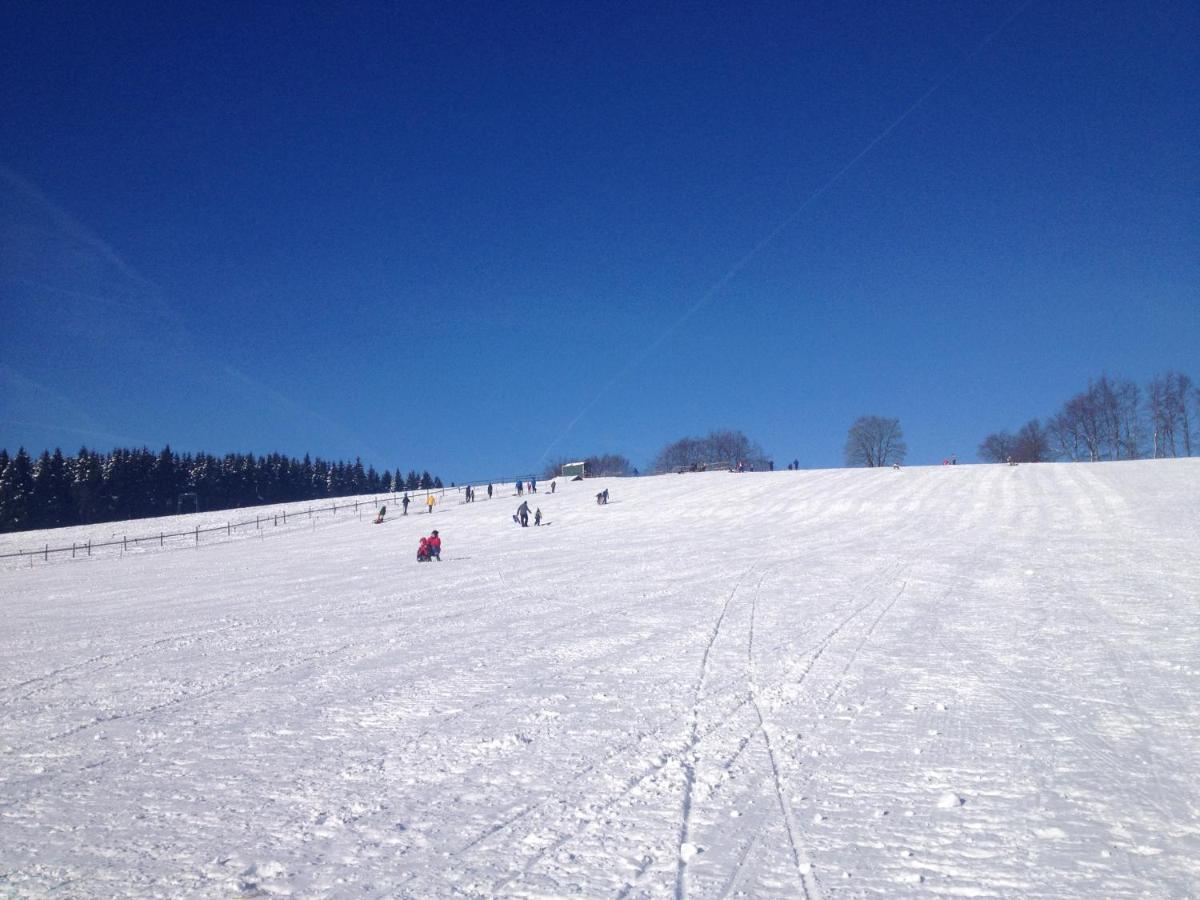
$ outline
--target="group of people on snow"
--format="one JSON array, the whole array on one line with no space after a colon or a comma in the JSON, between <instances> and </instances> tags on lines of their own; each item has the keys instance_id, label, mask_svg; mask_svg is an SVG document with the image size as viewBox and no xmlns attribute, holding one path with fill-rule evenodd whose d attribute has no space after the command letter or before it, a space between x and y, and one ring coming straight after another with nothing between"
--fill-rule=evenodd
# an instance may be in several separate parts
<instances>
[{"instance_id":1,"label":"group of people on snow","mask_svg":"<svg viewBox=\"0 0 1200 900\"><path fill-rule=\"evenodd\" d=\"M420 539L417 554L417 562L423 562L441 559L441 540L438 529L434 529L430 535ZM522 501L512 519L523 527L528 527L531 514L529 501ZM536 493L536 481L531 479L528 483L521 481L515 482L519 495L523 495L526 488L532 493ZM609 492L607 488L596 495L596 501L598 505L608 504ZM543 521L543 515L539 506L532 513L533 525L540 526ZM465 502L474 502L475 497L474 487L468 485L465 489ZM436 501L431 492L426 499L428 512L432 514ZM406 493L401 502L406 516L410 498ZM386 507L382 507L376 521L381 522L386 511ZM493 493L493 484L489 484L487 488L489 500ZM551 480L551 493L555 493L556 483Z\"/></svg>"},{"instance_id":2,"label":"group of people on snow","mask_svg":"<svg viewBox=\"0 0 1200 900\"><path fill-rule=\"evenodd\" d=\"M530 516L529 505L527 501L523 501L512 518L523 527L528 527L528 524ZM535 526L540 526L543 517L539 506L536 510L533 516Z\"/></svg>"},{"instance_id":3,"label":"group of people on snow","mask_svg":"<svg viewBox=\"0 0 1200 900\"><path fill-rule=\"evenodd\" d=\"M436 501L433 493L428 493L426 503L428 512L432 514ZM402 496L401 504L403 509L402 514L406 516L408 507L411 501L407 493ZM383 513L381 509L380 519L382 519Z\"/></svg>"},{"instance_id":4,"label":"group of people on snow","mask_svg":"<svg viewBox=\"0 0 1200 900\"><path fill-rule=\"evenodd\" d=\"M417 562L429 561L433 559L440 561L441 541L438 530L434 529L430 536L421 538L419 544L417 555Z\"/></svg>"}]
</instances>

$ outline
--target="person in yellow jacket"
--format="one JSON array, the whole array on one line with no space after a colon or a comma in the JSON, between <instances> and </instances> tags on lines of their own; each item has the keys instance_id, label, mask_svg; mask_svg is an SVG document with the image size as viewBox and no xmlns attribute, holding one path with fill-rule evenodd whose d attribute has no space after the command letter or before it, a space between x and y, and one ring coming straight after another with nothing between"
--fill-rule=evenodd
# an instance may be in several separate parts
<instances>
[{"instance_id":1,"label":"person in yellow jacket","mask_svg":"<svg viewBox=\"0 0 1200 900\"><path fill-rule=\"evenodd\" d=\"M434 509L435 501L434 497L431 493L427 495L427 505L428 511L431 515Z\"/></svg>"}]
</instances>

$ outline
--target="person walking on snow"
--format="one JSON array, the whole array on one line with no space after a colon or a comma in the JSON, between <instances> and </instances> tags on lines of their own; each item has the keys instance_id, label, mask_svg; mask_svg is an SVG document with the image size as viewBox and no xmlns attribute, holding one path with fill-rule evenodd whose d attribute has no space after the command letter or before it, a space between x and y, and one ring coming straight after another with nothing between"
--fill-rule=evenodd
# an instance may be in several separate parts
<instances>
[{"instance_id":1,"label":"person walking on snow","mask_svg":"<svg viewBox=\"0 0 1200 900\"><path fill-rule=\"evenodd\" d=\"M487 489L488 498L491 499L493 494L493 485L489 482Z\"/></svg>"},{"instance_id":2,"label":"person walking on snow","mask_svg":"<svg viewBox=\"0 0 1200 900\"><path fill-rule=\"evenodd\" d=\"M402 514L406 516L408 507L410 502L409 496L405 493L402 500L403 512Z\"/></svg>"},{"instance_id":3,"label":"person walking on snow","mask_svg":"<svg viewBox=\"0 0 1200 900\"><path fill-rule=\"evenodd\" d=\"M519 479L515 482L518 496L522 496L524 492L523 481Z\"/></svg>"},{"instance_id":4,"label":"person walking on snow","mask_svg":"<svg viewBox=\"0 0 1200 900\"><path fill-rule=\"evenodd\" d=\"M429 494L427 497L427 504L428 512L432 514L434 507L436 501L433 495Z\"/></svg>"},{"instance_id":5,"label":"person walking on snow","mask_svg":"<svg viewBox=\"0 0 1200 900\"><path fill-rule=\"evenodd\" d=\"M522 527L528 527L529 510L528 503L524 500L521 505L518 507L516 515L514 517Z\"/></svg>"},{"instance_id":6,"label":"person walking on snow","mask_svg":"<svg viewBox=\"0 0 1200 900\"><path fill-rule=\"evenodd\" d=\"M539 507L535 510L534 521L535 526L540 526L542 518L542 514Z\"/></svg>"}]
</instances>

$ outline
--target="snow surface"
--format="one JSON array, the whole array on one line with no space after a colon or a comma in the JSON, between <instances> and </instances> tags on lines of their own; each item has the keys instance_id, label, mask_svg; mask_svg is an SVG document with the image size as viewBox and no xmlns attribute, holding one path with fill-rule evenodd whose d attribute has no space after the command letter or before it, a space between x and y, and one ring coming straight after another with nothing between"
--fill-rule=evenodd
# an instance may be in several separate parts
<instances>
[{"instance_id":1,"label":"snow surface","mask_svg":"<svg viewBox=\"0 0 1200 900\"><path fill-rule=\"evenodd\" d=\"M511 521L515 496L463 505L452 492L437 510L371 525L369 511L208 541L11 565L0 572L0 896L372 896L860 897L864 896L1185 897L1200 894L1200 459L1133 463L706 474L566 483L530 498L552 524L523 530ZM5 537L3 550L73 541L89 529ZM444 537L444 562L415 563L416 539L436 526ZM162 520L90 528L93 538L160 531Z\"/></svg>"}]
</instances>

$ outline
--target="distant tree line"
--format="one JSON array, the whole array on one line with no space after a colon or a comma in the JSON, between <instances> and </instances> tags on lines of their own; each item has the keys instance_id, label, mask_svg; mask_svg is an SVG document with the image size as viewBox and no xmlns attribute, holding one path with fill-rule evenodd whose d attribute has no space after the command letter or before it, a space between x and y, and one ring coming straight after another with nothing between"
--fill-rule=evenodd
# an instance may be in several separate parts
<instances>
[{"instance_id":1,"label":"distant tree line","mask_svg":"<svg viewBox=\"0 0 1200 900\"><path fill-rule=\"evenodd\" d=\"M0 449L0 533L173 514L179 510L181 497L190 501L183 509L217 510L256 505L322 499L348 495L443 487L440 479L425 472L377 471L356 459L353 463L309 458L299 460L282 455L228 454L221 458L205 453L177 455L169 446L156 454L148 449L120 449L104 454L82 448L75 457L65 457L58 448L32 459L23 447L13 456Z\"/></svg>"},{"instance_id":2,"label":"distant tree line","mask_svg":"<svg viewBox=\"0 0 1200 900\"><path fill-rule=\"evenodd\" d=\"M761 447L738 430L721 429L713 431L704 437L685 437L668 444L660 450L651 467L654 472L667 472L682 469L690 469L695 465L727 464L744 462L756 469L768 468L768 462Z\"/></svg>"},{"instance_id":3,"label":"distant tree line","mask_svg":"<svg viewBox=\"0 0 1200 900\"><path fill-rule=\"evenodd\" d=\"M1187 375L1170 372L1154 377L1143 390L1132 380L1108 378L1107 374L1089 382L1087 389L1070 398L1054 416L1044 423L1036 418L1025 424L1015 435L1005 430L988 435L979 446L978 455L984 462L1039 462L1055 460L1090 461L1193 456L1200 447L1200 391Z\"/></svg>"}]
</instances>

